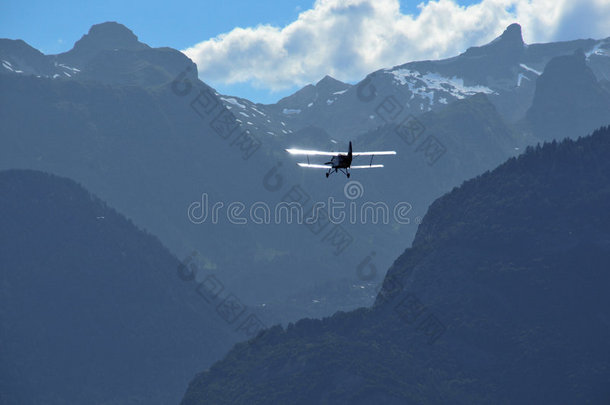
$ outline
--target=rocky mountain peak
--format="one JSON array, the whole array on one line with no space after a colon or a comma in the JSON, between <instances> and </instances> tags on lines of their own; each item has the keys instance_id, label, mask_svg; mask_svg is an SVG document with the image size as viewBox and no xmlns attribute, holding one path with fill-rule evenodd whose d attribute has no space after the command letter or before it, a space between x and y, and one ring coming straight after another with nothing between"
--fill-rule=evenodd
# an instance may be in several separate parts
<instances>
[{"instance_id":1,"label":"rocky mountain peak","mask_svg":"<svg viewBox=\"0 0 610 405\"><path fill-rule=\"evenodd\" d=\"M500 56L504 59L515 59L521 54L525 46L522 36L521 25L514 23L509 25L501 35L489 43L479 47L471 47L463 54L466 56L486 56L496 58Z\"/></svg>"},{"instance_id":2,"label":"rocky mountain peak","mask_svg":"<svg viewBox=\"0 0 610 405\"><path fill-rule=\"evenodd\" d=\"M138 37L129 29L123 25L116 22L107 22L99 24L93 25L90 29L88 33L75 43L74 50L85 48L92 48L98 50L124 49L133 50L147 48L148 46L138 41Z\"/></svg>"},{"instance_id":3,"label":"rocky mountain peak","mask_svg":"<svg viewBox=\"0 0 610 405\"><path fill-rule=\"evenodd\" d=\"M342 83L340 82L329 75L325 75L316 85L316 86L321 85L327 85L333 83Z\"/></svg>"},{"instance_id":4,"label":"rocky mountain peak","mask_svg":"<svg viewBox=\"0 0 610 405\"><path fill-rule=\"evenodd\" d=\"M137 37L133 32L123 25L116 22L106 22L99 24L93 25L87 34L77 41L71 50L57 56L58 60L71 66L81 67L85 65L88 61L99 53L104 51L125 50L133 51L136 50L149 49L148 45L138 41Z\"/></svg>"},{"instance_id":5,"label":"rocky mountain peak","mask_svg":"<svg viewBox=\"0 0 610 405\"><path fill-rule=\"evenodd\" d=\"M502 41L523 45L524 43L522 36L522 31L521 27L518 23L514 23L509 25L502 34L499 38Z\"/></svg>"},{"instance_id":6,"label":"rocky mountain peak","mask_svg":"<svg viewBox=\"0 0 610 405\"><path fill-rule=\"evenodd\" d=\"M326 74L315 86L319 89L323 89L331 91L343 90L349 87L349 85L338 80Z\"/></svg>"}]
</instances>

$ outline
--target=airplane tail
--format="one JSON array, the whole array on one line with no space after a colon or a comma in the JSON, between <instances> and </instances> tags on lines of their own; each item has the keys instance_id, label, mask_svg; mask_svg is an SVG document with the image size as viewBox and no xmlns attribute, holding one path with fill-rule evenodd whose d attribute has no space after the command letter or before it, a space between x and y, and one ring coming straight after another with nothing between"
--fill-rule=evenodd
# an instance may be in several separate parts
<instances>
[{"instance_id":1,"label":"airplane tail","mask_svg":"<svg viewBox=\"0 0 610 405\"><path fill-rule=\"evenodd\" d=\"M350 163L352 159L352 143L351 140L349 143L348 156Z\"/></svg>"}]
</instances>

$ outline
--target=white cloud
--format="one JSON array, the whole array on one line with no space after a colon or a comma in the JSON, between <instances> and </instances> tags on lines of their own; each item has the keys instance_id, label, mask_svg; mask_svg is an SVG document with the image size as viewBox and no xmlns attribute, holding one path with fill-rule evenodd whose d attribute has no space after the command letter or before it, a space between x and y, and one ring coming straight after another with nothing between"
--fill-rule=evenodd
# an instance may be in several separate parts
<instances>
[{"instance_id":1,"label":"white cloud","mask_svg":"<svg viewBox=\"0 0 610 405\"><path fill-rule=\"evenodd\" d=\"M610 35L607 23L610 19L610 0L485 0L467 7L458 5L454 0L429 1L419 5L420 12L417 16L401 14L399 0L317 0L312 9L301 12L295 21L284 27L265 25L246 28L237 28L184 50L185 54L197 63L201 79L210 82L229 84L248 82L257 87L279 90L316 81L327 74L345 81L354 81L375 70L421 59L434 59L456 55L470 46L484 44L499 35L509 23L518 22L523 26L524 40L529 43L592 37L599 38Z\"/></svg>"}]
</instances>

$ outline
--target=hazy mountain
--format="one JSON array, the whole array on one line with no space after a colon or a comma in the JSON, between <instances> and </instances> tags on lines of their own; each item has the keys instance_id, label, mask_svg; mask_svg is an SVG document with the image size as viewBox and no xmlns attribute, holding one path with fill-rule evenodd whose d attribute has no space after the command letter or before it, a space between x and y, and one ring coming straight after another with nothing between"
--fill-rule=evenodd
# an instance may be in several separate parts
<instances>
[{"instance_id":1,"label":"hazy mountain","mask_svg":"<svg viewBox=\"0 0 610 405\"><path fill-rule=\"evenodd\" d=\"M304 319L285 328L274 327L249 342L236 345L225 358L194 378L181 405L206 404L274 403L393 404L416 403L605 403L609 396L610 337L608 284L610 255L610 217L606 211L610 203L610 128L606 127L587 137L539 146L464 184L433 203L419 228L413 245L392 264L374 307L318 320Z\"/></svg>"},{"instance_id":2,"label":"hazy mountain","mask_svg":"<svg viewBox=\"0 0 610 405\"><path fill-rule=\"evenodd\" d=\"M232 325L228 325L198 293L196 283L186 283L177 276L179 261L154 237L138 229L129 221L73 181L34 171L11 170L0 172L0 334L0 388L3 404L162 404L175 403L183 393L188 380L201 365L219 359L232 343L244 338Z\"/></svg>"},{"instance_id":3,"label":"hazy mountain","mask_svg":"<svg viewBox=\"0 0 610 405\"><path fill-rule=\"evenodd\" d=\"M262 133L266 136L277 136L284 137L297 131L306 130L310 127L318 127L318 121L327 119L328 108L338 97L349 89L351 85L339 81L329 76L326 76L314 85L308 85L292 95L284 98L272 105L262 105L239 97L225 96L220 97L226 107L232 111L243 128L250 131ZM301 134L293 138L301 141ZM331 139L328 135L323 142L327 142Z\"/></svg>"},{"instance_id":4,"label":"hazy mountain","mask_svg":"<svg viewBox=\"0 0 610 405\"><path fill-rule=\"evenodd\" d=\"M537 79L535 95L532 105L527 114L527 120L531 124L534 135L543 140L561 139L575 133L586 133L601 125L610 124L610 92L602 87L591 69L586 65L586 55L579 49L575 54L553 58L546 67L543 74Z\"/></svg>"},{"instance_id":5,"label":"hazy mountain","mask_svg":"<svg viewBox=\"0 0 610 405\"><path fill-rule=\"evenodd\" d=\"M352 86L339 81L327 75L315 85L308 85L298 91L292 95L279 100L276 104L272 105L273 107L289 110L282 113L287 115L296 114L300 114L297 110L305 111L309 108L333 104L332 103L337 96L343 93Z\"/></svg>"},{"instance_id":6,"label":"hazy mountain","mask_svg":"<svg viewBox=\"0 0 610 405\"><path fill-rule=\"evenodd\" d=\"M329 107L343 94L352 86L337 80L327 75L314 85L308 85L293 94L278 101L276 104L265 106L267 110L279 116L288 117L291 125L301 128L310 124L317 125L317 121L321 119L328 119Z\"/></svg>"},{"instance_id":7,"label":"hazy mountain","mask_svg":"<svg viewBox=\"0 0 610 405\"><path fill-rule=\"evenodd\" d=\"M374 296L370 283L379 283L383 274L365 282L358 277L358 266L374 252L376 269L386 269L392 260L413 237L417 223L431 201L470 176L488 170L515 152L507 144L509 131L485 99L475 98L465 104L447 105L447 111L421 118L426 130L416 144L403 138L390 123L375 129L378 133L358 138L364 131L352 134L357 150L381 146L399 151L396 158L383 159L386 172L362 171L356 175L366 194L354 203L385 202L390 210L400 203L409 204L407 223L346 222L316 235L309 227L286 223L259 225L236 225L227 219L227 206L233 202L243 202L248 210L255 202L266 203L271 209L300 193L307 204L335 199L349 204L344 192L345 180L336 175L327 181L321 172L301 170L283 148L298 145L341 151L348 145L342 140L332 141L331 133L313 124L293 133L288 122L246 100L220 95L198 79L195 65L178 51L148 47L137 40L131 31L116 23L97 24L66 54L45 56L49 61L57 60L79 72L62 78L38 77L5 69L0 71L0 117L4 126L4 135L0 140L0 167L38 169L75 179L158 238L182 259L196 249L203 267L220 270L223 281L244 301L254 304L284 321L304 316L321 316L371 303ZM314 87L318 98L341 97L353 88L327 76ZM196 207L201 219L202 194L208 195L207 221L188 220L189 207ZM446 150L439 156L428 156L433 139L438 139ZM216 203L224 204L217 223L212 223L210 208ZM314 288L321 285L330 286L314 293ZM328 270L333 262L341 265ZM339 233L343 239L332 240Z\"/></svg>"},{"instance_id":8,"label":"hazy mountain","mask_svg":"<svg viewBox=\"0 0 610 405\"><path fill-rule=\"evenodd\" d=\"M0 59L3 65L2 73L27 74L56 79L63 78L77 78L83 81L93 81L114 84L149 86L164 84L172 80L187 68L190 77L195 78L196 67L193 62L180 52L170 48L151 48L138 40L131 30L115 22L108 22L92 26L88 33L79 40L70 51L56 55L44 55L20 40L0 39Z\"/></svg>"},{"instance_id":9,"label":"hazy mountain","mask_svg":"<svg viewBox=\"0 0 610 405\"><path fill-rule=\"evenodd\" d=\"M43 55L20 41L1 41L1 55L12 67L0 69L0 116L4 130L0 143L0 169L31 168L73 178L160 239L181 259L198 250L200 266L221 271L223 281L244 301L259 307L281 322L305 316L321 316L371 303L374 296L372 289L396 255L412 240L417 224L433 200L470 177L489 170L536 139L550 139L545 135L533 136L527 120L512 128L499 100L524 112L532 102L520 98L526 86L533 101L538 69L544 70L546 61L576 47L587 49L586 68L602 72L607 55L604 41L589 40L537 45L523 45L520 28L515 24L494 42L443 61L416 62L373 73L355 87L328 77L269 107L236 97L220 95L197 78L196 66L182 54L169 48L149 48L128 29L117 23L96 24L70 51L59 55ZM228 220L230 203L243 203L245 217L256 203L266 204L270 209L298 197L305 206L334 199L347 205L354 203L361 214L364 203L385 203L390 211L403 204L409 218L402 223L397 222L347 221L317 234L310 228L279 219L280 224L238 225ZM297 146L342 151L352 139L357 150L385 148L397 150L398 156L375 161L387 165L383 171L361 171L355 174L364 195L352 202L344 193L345 180L338 176L325 180L322 172L302 170L294 165L298 160L284 153L283 148ZM373 279L362 280L357 269L371 257L377 271ZM224 204L215 223L210 212L215 203ZM577 77L560 70L558 77L567 83ZM62 73L42 74L44 65ZM204 193L207 197L207 210L202 210ZM571 101L560 100L565 111ZM337 129L345 125L353 127L347 132Z\"/></svg>"},{"instance_id":10,"label":"hazy mountain","mask_svg":"<svg viewBox=\"0 0 610 405\"><path fill-rule=\"evenodd\" d=\"M182 78L193 81L189 96L172 91L172 82L153 90L135 86L112 85L75 79L54 79L12 74L0 76L1 97L0 118L4 125L0 151L1 169L26 168L42 170L72 178L83 184L143 228L156 235L182 259L194 250L199 252L201 265L220 271L223 280L242 301L261 305L279 301L301 289L326 280L352 277L356 282L354 269L363 257L359 254L345 258L346 265L340 274L328 272L323 264L336 259L336 247L321 240L326 233L316 236L305 227L287 223L240 226L228 220L226 208L221 213L218 223L213 222L210 212L213 203L241 202L249 206L259 200L272 208L286 197L293 186L301 185L303 175L279 145L269 138L252 138L235 128L231 139L225 139L222 127L212 127L215 118L224 117L237 128L238 123L209 87L191 77L195 71ZM196 224L188 219L189 206L202 200L202 194L208 195L207 222ZM193 107L193 100L200 100L201 94L209 96L215 113L208 115ZM267 175L279 161L274 155L281 156L284 166L279 174L283 180L278 188L273 185L275 178ZM342 185L333 192L340 197L344 195ZM290 314L290 320L302 313L302 307L297 314ZM314 198L324 202L328 196ZM280 313L280 320L289 315Z\"/></svg>"},{"instance_id":11,"label":"hazy mountain","mask_svg":"<svg viewBox=\"0 0 610 405\"><path fill-rule=\"evenodd\" d=\"M198 79L196 65L176 49L149 47L119 23L95 24L69 52L46 56L20 40L0 40L0 169L37 169L74 179L135 223L158 237L180 260L190 260L198 269L199 279L213 271L227 296L242 304L251 304L267 325L307 317L319 317L373 303L384 272L411 241L430 203L464 181L498 165L538 139L578 135L605 120L610 69L610 40L588 40L524 45L519 25L511 25L496 40L446 60L413 62L372 73L355 86L327 77L272 105L262 105L237 97L221 95ZM472 202L440 212L433 209L420 229L457 211L474 217L468 224L452 216L448 226L428 235L421 232L411 253L430 260L431 267L422 262L423 275L408 282L414 285L442 285L437 295L427 297L447 324L464 326L453 348L440 343L420 354L410 339L404 344L405 329L384 305L323 321L334 341L330 342L314 321L304 321L289 329L299 335L288 363L282 349L275 352L279 363L251 373L257 378L269 377L261 391L283 386L299 395L314 386L329 394L328 402L345 401L353 390L355 402L391 402L396 398L425 402L487 401L475 385L481 384L494 402L513 398L495 373L484 374L472 361L492 358L506 365L508 381L524 382L514 375L522 360L512 348L516 341L532 359L545 350L536 340L540 329L532 322L508 332L492 320L501 318L517 296L515 282L498 296L500 310L487 302L488 283L501 283L478 270L495 266L537 271L539 262L558 267L560 279L541 278L552 292L578 283L564 267L572 263L559 253L572 254L571 245L561 238L556 251L541 250L543 256L533 257L536 242L516 233L524 256L505 258L496 236L543 226L515 199L543 198L543 206L552 211L557 196L528 193L535 185L532 167L516 169L517 175L492 182L502 193L487 203L496 208L492 213ZM339 175L325 180L323 172L298 168L283 148L298 146L342 152L352 139L356 150L393 148L397 156L374 160L385 165L383 170L354 171L351 183ZM283 219L257 224L252 219L252 207L263 204L273 212L282 202L299 201L307 211L314 203L332 200L354 209L357 219L304 225ZM595 160L581 168L573 158L572 143L546 147L562 160L534 157L537 151L501 167L540 161L539 171L562 166L565 152L566 166L577 171L556 171L572 181L566 201L573 202L572 220L584 213L586 220L569 231L586 229L589 213L597 213L590 190L584 188L585 202L573 200L579 173L602 168ZM154 395L170 392L220 355L234 337L228 337L211 358L192 357L191 372L167 379L168 386L157 383L168 376L140 374L143 388ZM117 388L109 378L107 388L94 386L83 397L118 403L131 395L131 387ZM552 382L566 388L596 383L595 369L587 383L583 364L607 365L588 361L589 352L576 352L581 360L568 380ZM442 240L458 228L474 223L481 240L449 239L442 252L422 242L429 239ZM183 305L166 288L179 278L170 272L174 280L151 277L141 292L157 291L164 282L165 294L158 304L174 308ZM484 321L493 324L488 347L473 347L475 326ZM366 203L386 205L391 219L384 223L362 215ZM211 375L209 395L233 395L245 376L238 373L220 392ZM83 238L89 249L61 250L63 259L97 257L89 239ZM597 234L603 234L603 220L599 228L579 237L593 246L582 251L599 258ZM317 335L312 351L301 351L300 335ZM493 357L499 344L511 346L512 359ZM531 282L523 292L527 303L549 309L535 300ZM288 334L275 328L261 342L278 341ZM88 387L81 372L64 379ZM453 282L443 284L440 272L456 271ZM496 224L500 201L510 215ZM118 254L110 249L97 259L101 264ZM268 365L265 349L251 357ZM66 224L89 224L86 217L72 221L64 214ZM571 392L566 397L582 403L588 398ZM160 341L170 331L148 331ZM481 319L470 305L483 302ZM580 343L561 327L554 325L568 340ZM160 349L174 360L185 354ZM333 354L356 359L349 366ZM180 284L194 295L197 284ZM12 370L5 381L21 381ZM151 365L150 361L134 357L133 363ZM23 367L37 377L30 360ZM315 376L305 375L301 367L317 371ZM26 336L36 329L13 329ZM106 392L118 392L114 398L101 398ZM243 353L240 345L227 360ZM119 299L114 311L130 302ZM327 373L319 369L331 358ZM175 318L176 309L161 315ZM429 350L450 350L451 356ZM168 359L166 370L178 367ZM177 259L157 259L157 265ZM256 398L250 391L241 400ZM147 350L154 344L138 342ZM395 221L396 212L407 216ZM596 291L586 291L596 301ZM18 392L31 391L24 384ZM149 401L145 395L133 401Z\"/></svg>"}]
</instances>

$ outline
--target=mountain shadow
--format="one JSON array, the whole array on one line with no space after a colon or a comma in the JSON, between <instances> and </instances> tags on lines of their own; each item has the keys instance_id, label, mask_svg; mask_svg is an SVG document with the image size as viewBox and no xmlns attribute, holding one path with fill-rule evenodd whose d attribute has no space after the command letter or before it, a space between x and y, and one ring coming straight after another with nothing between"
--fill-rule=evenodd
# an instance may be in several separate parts
<instances>
[{"instance_id":1,"label":"mountain shadow","mask_svg":"<svg viewBox=\"0 0 610 405\"><path fill-rule=\"evenodd\" d=\"M154 237L136 228L133 224L72 180L34 171L11 170L0 172L0 306L0 404L164 404L177 403L189 379L202 362L210 363L218 359L239 338L198 294L194 283L185 283L177 276L178 260Z\"/></svg>"}]
</instances>

